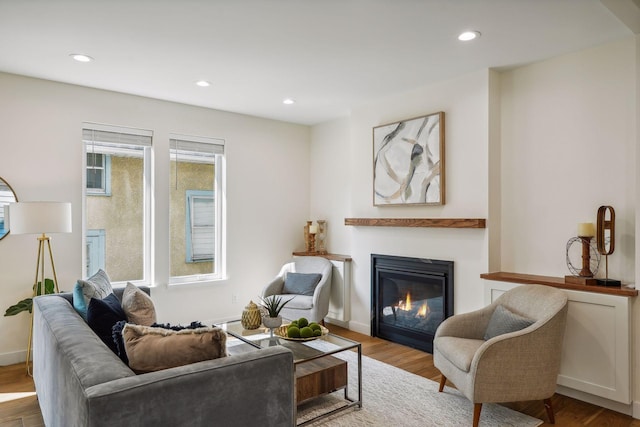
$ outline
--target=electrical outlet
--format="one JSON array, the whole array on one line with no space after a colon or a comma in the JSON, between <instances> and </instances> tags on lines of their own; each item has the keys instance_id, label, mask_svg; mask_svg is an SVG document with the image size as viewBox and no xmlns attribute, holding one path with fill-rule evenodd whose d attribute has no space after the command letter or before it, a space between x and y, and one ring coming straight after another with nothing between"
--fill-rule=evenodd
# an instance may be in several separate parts
<instances>
[{"instance_id":1,"label":"electrical outlet","mask_svg":"<svg viewBox=\"0 0 640 427\"><path fill-rule=\"evenodd\" d=\"M238 299L237 294L232 294L232 296L231 300L232 304L236 304L238 301Z\"/></svg>"}]
</instances>

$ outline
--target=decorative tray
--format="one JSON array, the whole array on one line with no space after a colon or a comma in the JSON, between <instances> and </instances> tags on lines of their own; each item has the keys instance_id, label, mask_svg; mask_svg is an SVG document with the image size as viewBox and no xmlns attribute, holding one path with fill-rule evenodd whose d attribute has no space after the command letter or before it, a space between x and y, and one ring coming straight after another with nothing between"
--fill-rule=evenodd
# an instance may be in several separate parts
<instances>
[{"instance_id":1,"label":"decorative tray","mask_svg":"<svg viewBox=\"0 0 640 427\"><path fill-rule=\"evenodd\" d=\"M277 328L274 328L274 334L286 340L295 341L308 341L320 338L320 336L315 336L307 338L291 338L287 336L287 330L290 324L284 324ZM321 329L322 334L321 336L328 335L329 331L325 326L319 325Z\"/></svg>"}]
</instances>

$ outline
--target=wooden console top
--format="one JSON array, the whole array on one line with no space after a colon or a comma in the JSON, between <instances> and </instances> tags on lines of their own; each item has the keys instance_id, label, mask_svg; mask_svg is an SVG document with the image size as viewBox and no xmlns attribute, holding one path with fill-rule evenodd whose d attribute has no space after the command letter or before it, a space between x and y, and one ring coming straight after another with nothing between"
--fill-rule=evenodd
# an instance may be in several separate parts
<instances>
[{"instance_id":1,"label":"wooden console top","mask_svg":"<svg viewBox=\"0 0 640 427\"><path fill-rule=\"evenodd\" d=\"M480 275L481 279L524 284L541 284L563 289L623 296L627 296L634 297L638 295L638 290L628 286L616 287L590 286L568 283L565 282L564 278L547 276L504 272L496 272L492 273L485 273Z\"/></svg>"}]
</instances>

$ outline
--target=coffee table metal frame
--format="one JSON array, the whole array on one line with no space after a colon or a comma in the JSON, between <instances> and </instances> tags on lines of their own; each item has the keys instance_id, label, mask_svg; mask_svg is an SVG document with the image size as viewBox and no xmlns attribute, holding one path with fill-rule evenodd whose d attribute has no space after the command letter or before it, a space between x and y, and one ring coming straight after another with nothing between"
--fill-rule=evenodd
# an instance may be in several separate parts
<instances>
[{"instance_id":1,"label":"coffee table metal frame","mask_svg":"<svg viewBox=\"0 0 640 427\"><path fill-rule=\"evenodd\" d=\"M268 328L261 327L255 330L245 330L242 326L240 320L235 320L215 325L220 327L230 335L256 348L263 348L275 345L283 345L292 350L294 357L294 370L297 365L357 348L358 394L357 400L349 397L348 390L348 383L344 388L344 398L345 404L339 407L317 416L301 423L297 426L304 426L316 421L353 407L362 408L362 349L360 343L339 336L331 333L317 338L317 340L322 340L338 347L332 350L326 351L315 349L321 352L313 356L299 357L295 350L296 346L304 346L308 341L298 341L286 340L276 335L270 336Z\"/></svg>"}]
</instances>

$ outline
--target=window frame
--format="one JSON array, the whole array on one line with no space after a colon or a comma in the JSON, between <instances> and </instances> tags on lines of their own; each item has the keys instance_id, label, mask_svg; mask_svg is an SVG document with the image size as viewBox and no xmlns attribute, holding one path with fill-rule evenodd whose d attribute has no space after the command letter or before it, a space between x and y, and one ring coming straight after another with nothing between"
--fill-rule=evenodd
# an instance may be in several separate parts
<instances>
[{"instance_id":1,"label":"window frame","mask_svg":"<svg viewBox=\"0 0 640 427\"><path fill-rule=\"evenodd\" d=\"M178 148L174 148L174 142L198 143L203 144L210 144L215 146L213 159L214 169L214 176L213 189L215 214L214 223L214 249L213 272L179 276L172 276L169 270L168 286L172 286L190 284L195 284L218 281L226 279L226 202L225 198L226 190L226 174L225 143L224 139L216 138L170 134L169 155L169 163L171 163Z\"/></svg>"},{"instance_id":2,"label":"window frame","mask_svg":"<svg viewBox=\"0 0 640 427\"><path fill-rule=\"evenodd\" d=\"M82 127L83 172L82 181L82 247L87 248L87 196L98 196L102 194L95 194L87 191L86 175L87 165L87 153L97 145L109 146L114 153L123 150L130 153L132 146L142 151L143 167L143 203L142 216L143 240L142 244L143 260L142 278L111 282L117 286L123 286L128 282L138 285L153 285L154 281L152 262L153 253L152 249L153 215L152 197L153 183L153 161L152 150L153 132L149 130L101 124L89 122L83 122ZM84 272L87 265L87 257L86 250L82 250L82 264ZM95 135L101 135L114 134L104 139L108 141L97 141Z\"/></svg>"},{"instance_id":3,"label":"window frame","mask_svg":"<svg viewBox=\"0 0 640 427\"><path fill-rule=\"evenodd\" d=\"M100 153L103 160L102 167L98 168L94 166L86 166L86 173L93 169L101 169L103 172L102 187L98 188L90 188L86 187L86 174L85 177L85 187L88 194L94 196L111 196L111 154L106 154ZM86 156L93 154L97 154L86 151Z\"/></svg>"}]
</instances>

